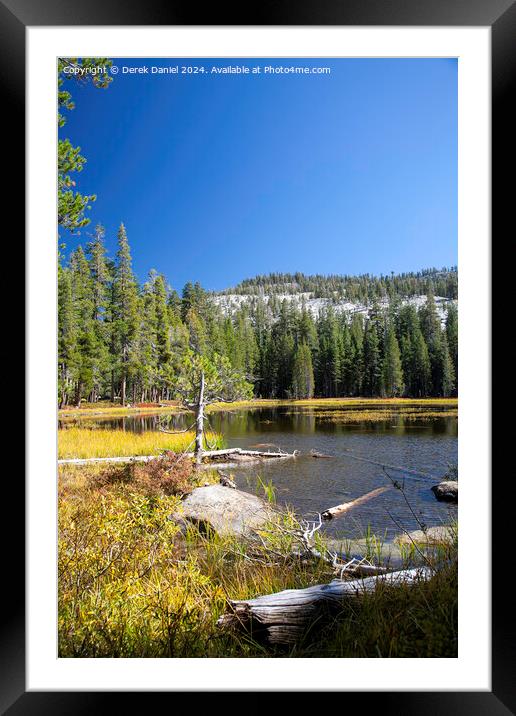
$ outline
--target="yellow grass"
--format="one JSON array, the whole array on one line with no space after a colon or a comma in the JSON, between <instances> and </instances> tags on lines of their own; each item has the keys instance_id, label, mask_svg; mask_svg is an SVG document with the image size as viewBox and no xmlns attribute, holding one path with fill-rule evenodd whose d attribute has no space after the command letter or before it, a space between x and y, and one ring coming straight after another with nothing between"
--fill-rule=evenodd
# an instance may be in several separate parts
<instances>
[{"instance_id":1,"label":"yellow grass","mask_svg":"<svg viewBox=\"0 0 516 716\"><path fill-rule=\"evenodd\" d=\"M122 430L111 430L70 427L58 431L58 459L101 457L117 457L151 455L156 455L165 450L180 452L193 448L194 433L190 432L174 435L151 431L140 433L126 432ZM217 449L223 447L223 439L220 434L208 433L208 439L211 447Z\"/></svg>"},{"instance_id":2,"label":"yellow grass","mask_svg":"<svg viewBox=\"0 0 516 716\"><path fill-rule=\"evenodd\" d=\"M69 408L58 410L58 416L59 420L68 418L75 419L80 418L111 417L109 416L117 417L159 414L181 413L186 410L177 404L166 404L161 407L157 406L147 407L125 407L108 404L96 404L85 404L80 408Z\"/></svg>"},{"instance_id":3,"label":"yellow grass","mask_svg":"<svg viewBox=\"0 0 516 716\"><path fill-rule=\"evenodd\" d=\"M424 410L416 407L406 409L402 408L394 410L386 409L364 410L352 410L348 411L336 410L320 410L315 413L314 417L321 420L343 423L366 422L378 422L390 419L402 418L404 420L428 420L436 418L453 417L457 417L458 413L457 409L451 409L438 411L428 410Z\"/></svg>"},{"instance_id":4,"label":"yellow grass","mask_svg":"<svg viewBox=\"0 0 516 716\"><path fill-rule=\"evenodd\" d=\"M318 408L337 408L361 406L376 406L395 407L399 406L440 407L458 407L458 398L422 398L418 399L410 398L313 398L315 399L295 400L256 399L247 401L238 401L231 403L216 403L210 406L207 410L226 410L252 408L269 408L287 406Z\"/></svg>"}]
</instances>

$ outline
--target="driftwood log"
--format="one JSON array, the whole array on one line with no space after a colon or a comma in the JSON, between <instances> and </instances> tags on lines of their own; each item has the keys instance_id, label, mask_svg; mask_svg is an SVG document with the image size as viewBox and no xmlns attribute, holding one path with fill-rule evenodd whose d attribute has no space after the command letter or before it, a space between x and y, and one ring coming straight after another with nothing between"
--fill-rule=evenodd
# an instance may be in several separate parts
<instances>
[{"instance_id":1,"label":"driftwood log","mask_svg":"<svg viewBox=\"0 0 516 716\"><path fill-rule=\"evenodd\" d=\"M229 448L227 449L203 451L202 458L218 459L216 458L236 455L249 456L258 459L282 459L295 457L298 454L296 450L292 453L249 450L238 448ZM153 455L149 456L135 456L113 457L91 458L71 458L58 460L58 464L75 464L79 465L91 463L113 462L122 463L134 461L147 462L159 457L159 455ZM190 452L182 454L182 457L188 458L192 458L196 455Z\"/></svg>"},{"instance_id":2,"label":"driftwood log","mask_svg":"<svg viewBox=\"0 0 516 716\"><path fill-rule=\"evenodd\" d=\"M276 645L291 645L303 639L309 629L324 613L336 608L342 608L348 599L356 598L375 591L380 584L394 587L404 585L410 586L430 579L434 572L427 567L419 567L350 581L334 580L328 584L312 586L305 589L286 590L248 600L236 601L231 600L228 604L229 611L220 617L217 624L220 628L241 628L251 633L254 638Z\"/></svg>"},{"instance_id":3,"label":"driftwood log","mask_svg":"<svg viewBox=\"0 0 516 716\"><path fill-rule=\"evenodd\" d=\"M377 488L354 500L344 503L328 509L321 513L322 520L331 520L368 501L390 489L391 489L391 486L383 486L378 488Z\"/></svg>"}]
</instances>

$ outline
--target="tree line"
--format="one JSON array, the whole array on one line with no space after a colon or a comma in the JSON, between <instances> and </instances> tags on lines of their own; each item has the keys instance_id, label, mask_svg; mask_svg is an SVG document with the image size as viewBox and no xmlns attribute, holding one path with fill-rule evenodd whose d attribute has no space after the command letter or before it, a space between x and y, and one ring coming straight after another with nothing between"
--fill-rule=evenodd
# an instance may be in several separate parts
<instances>
[{"instance_id":1,"label":"tree line","mask_svg":"<svg viewBox=\"0 0 516 716\"><path fill-rule=\"evenodd\" d=\"M58 401L60 406L104 399L126 403L158 402L176 397L186 361L194 355L216 363L221 362L252 382L255 397L274 398L436 396L456 396L458 320L456 304L449 302L444 326L439 318L430 281L426 303L419 308L402 301L403 295L392 291L388 307L382 307L374 297L368 314L337 312L331 303L317 316L312 315L304 301L268 300L259 294L228 315L199 284L186 283L180 295L168 285L167 278L153 269L141 285L133 274L131 253L125 225L119 227L116 257L106 255L104 227L98 225L86 246L75 249L67 259L60 255L58 273Z\"/></svg>"},{"instance_id":2,"label":"tree line","mask_svg":"<svg viewBox=\"0 0 516 716\"><path fill-rule=\"evenodd\" d=\"M416 272L375 276L365 274L357 276L343 275L306 275L302 273L272 273L246 279L233 288L226 289L223 294L255 295L290 295L306 293L312 298L322 298L337 302L343 299L353 302L365 303L401 295L406 297L424 295L431 291L436 295L451 299L458 299L458 276L456 267L445 268L431 268Z\"/></svg>"}]
</instances>

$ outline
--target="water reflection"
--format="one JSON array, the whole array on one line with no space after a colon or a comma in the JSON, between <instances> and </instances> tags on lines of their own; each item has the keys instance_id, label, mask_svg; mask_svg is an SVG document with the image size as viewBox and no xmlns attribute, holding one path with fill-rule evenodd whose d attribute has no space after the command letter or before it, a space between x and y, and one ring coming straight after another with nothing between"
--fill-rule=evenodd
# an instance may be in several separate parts
<instances>
[{"instance_id":1,"label":"water reflection","mask_svg":"<svg viewBox=\"0 0 516 716\"><path fill-rule=\"evenodd\" d=\"M234 410L212 413L209 418L212 429L223 433L229 446L247 447L268 443L287 451L300 450L301 456L292 460L236 468L232 470L238 487L253 492L257 491L258 478L274 485L278 502L290 504L300 513L308 516L366 493L381 485L392 484L381 467L365 460L386 463L439 478L445 475L450 465L457 465L457 418L448 416L425 418L424 411L414 419L402 414L390 414L380 421L343 422L317 416L319 411L286 406L272 409ZM391 477L403 484L406 500L398 489L392 489L328 525L325 530L335 536L360 536L368 526L375 532L390 538L403 529L419 529L422 524L431 526L448 522L456 513L456 507L437 502L430 489L434 481L427 479L417 479L408 472L389 470ZM192 416L188 414L166 416L145 414L113 418L66 419L60 422L60 428L74 425L139 432L159 429L161 424L170 429L183 429L191 424ZM331 460L315 459L309 456L311 449L332 456Z\"/></svg>"}]
</instances>

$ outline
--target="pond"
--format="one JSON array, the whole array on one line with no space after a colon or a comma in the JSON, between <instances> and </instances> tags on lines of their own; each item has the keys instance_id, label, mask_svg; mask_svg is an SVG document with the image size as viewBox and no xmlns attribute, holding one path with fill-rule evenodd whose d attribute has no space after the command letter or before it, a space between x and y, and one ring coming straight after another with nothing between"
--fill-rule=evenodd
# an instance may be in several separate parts
<instances>
[{"instance_id":1,"label":"pond","mask_svg":"<svg viewBox=\"0 0 516 716\"><path fill-rule=\"evenodd\" d=\"M392 485L391 478L404 487L402 491L394 487L325 526L326 533L331 537L361 537L367 529L386 540L403 531L449 523L457 514L456 506L437 502L430 488L457 463L457 418L435 408L407 413L393 409L363 421L357 413L350 422L350 408L328 409L303 408L290 405L274 408L244 409L215 412L209 416L210 427L223 433L229 447L267 449L298 450L301 454L297 458L236 467L230 469L238 488L263 495L260 482L273 484L277 503L290 505L300 514L312 519L321 511L358 497L378 487ZM192 421L191 414L169 416L144 415L81 421L81 425L137 431L157 430L165 419L168 429L179 429L189 426ZM309 454L312 450L331 456L331 459L316 459ZM386 474L380 465L373 463L387 464L401 469L388 469ZM61 422L60 427L79 423L68 419Z\"/></svg>"}]
</instances>

